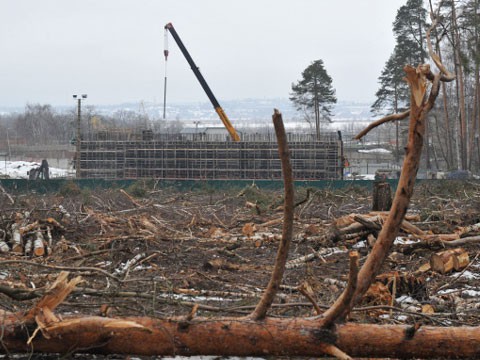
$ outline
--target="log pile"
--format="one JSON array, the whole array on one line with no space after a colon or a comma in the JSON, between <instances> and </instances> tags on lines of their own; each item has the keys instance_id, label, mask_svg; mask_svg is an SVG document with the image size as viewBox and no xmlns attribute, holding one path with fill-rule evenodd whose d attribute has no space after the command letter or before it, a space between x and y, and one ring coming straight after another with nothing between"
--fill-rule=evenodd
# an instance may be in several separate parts
<instances>
[{"instance_id":1,"label":"log pile","mask_svg":"<svg viewBox=\"0 0 480 360\"><path fill-rule=\"evenodd\" d=\"M62 240L65 232L65 227L58 221L51 217L44 219L31 219L29 212L22 213L15 213L15 221L6 221L0 230L2 237L0 240L0 252L5 253L11 252L14 254L30 257L46 256L51 253L53 248Z\"/></svg>"}]
</instances>

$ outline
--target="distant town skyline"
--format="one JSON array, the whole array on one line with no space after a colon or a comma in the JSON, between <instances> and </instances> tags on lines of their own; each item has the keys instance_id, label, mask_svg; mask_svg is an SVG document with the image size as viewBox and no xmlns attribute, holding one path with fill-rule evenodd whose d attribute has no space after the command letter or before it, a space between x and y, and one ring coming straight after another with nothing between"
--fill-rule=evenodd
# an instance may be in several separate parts
<instances>
[{"instance_id":1,"label":"distant town skyline","mask_svg":"<svg viewBox=\"0 0 480 360\"><path fill-rule=\"evenodd\" d=\"M322 59L333 82L339 100L365 102L372 100L378 87L377 79L394 46L394 40L391 29L397 10L407 0L344 0L335 2L323 0L276 1L270 0L257 1L179 0L111 0L74 2L61 0L36 1L32 0L0 1L0 43L3 55L0 59L0 107L22 106L27 103L46 103L54 105L68 105L73 102L72 94L88 93L86 104L101 105L140 101L163 103L163 86L165 73L164 48L164 24L172 22L219 101L252 98L287 98L291 90L291 84L299 79L303 70L314 60ZM167 103L209 101L171 36L168 43L170 54L167 66Z\"/></svg>"}]
</instances>

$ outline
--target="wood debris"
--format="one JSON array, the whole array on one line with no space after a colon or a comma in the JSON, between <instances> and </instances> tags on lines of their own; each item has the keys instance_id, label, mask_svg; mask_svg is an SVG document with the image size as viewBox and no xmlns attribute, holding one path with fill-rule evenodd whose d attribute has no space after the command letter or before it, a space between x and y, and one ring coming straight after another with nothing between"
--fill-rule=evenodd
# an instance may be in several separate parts
<instances>
[{"instance_id":1,"label":"wood debris","mask_svg":"<svg viewBox=\"0 0 480 360\"><path fill-rule=\"evenodd\" d=\"M440 252L432 254L430 261L430 268L434 271L444 274L454 271L460 271L464 269L468 265L470 261L468 252L462 248L457 248L455 249L450 249Z\"/></svg>"}]
</instances>

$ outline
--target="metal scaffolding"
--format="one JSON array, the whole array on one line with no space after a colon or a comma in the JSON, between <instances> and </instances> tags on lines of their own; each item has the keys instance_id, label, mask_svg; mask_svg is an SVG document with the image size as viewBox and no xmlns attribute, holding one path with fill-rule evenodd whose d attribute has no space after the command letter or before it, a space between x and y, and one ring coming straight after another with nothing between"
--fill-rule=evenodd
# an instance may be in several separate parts
<instances>
[{"instance_id":1,"label":"metal scaffolding","mask_svg":"<svg viewBox=\"0 0 480 360\"><path fill-rule=\"evenodd\" d=\"M148 178L177 180L256 179L281 179L282 175L276 140L271 134L243 134L241 142L232 142L218 136L201 136L193 138L187 138L178 134L154 134L148 131L134 136L125 132L102 133L81 142L79 178L124 179L143 179ZM311 134L289 134L289 144L294 177L298 180L335 180L342 179L343 172L342 151L342 142L335 133L324 135L321 140L314 140Z\"/></svg>"}]
</instances>

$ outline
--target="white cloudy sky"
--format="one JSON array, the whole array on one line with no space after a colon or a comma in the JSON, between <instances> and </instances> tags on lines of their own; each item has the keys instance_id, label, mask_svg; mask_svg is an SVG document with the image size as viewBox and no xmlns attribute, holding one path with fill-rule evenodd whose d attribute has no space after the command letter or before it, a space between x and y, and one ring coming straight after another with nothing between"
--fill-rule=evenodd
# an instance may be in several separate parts
<instances>
[{"instance_id":1,"label":"white cloudy sky","mask_svg":"<svg viewBox=\"0 0 480 360\"><path fill-rule=\"evenodd\" d=\"M89 104L113 104L129 101L162 101L164 70L164 24L172 22L213 91L219 100L258 98L288 97L292 83L300 78L301 73L313 60L322 59L333 81L339 100L371 101L378 86L377 79L394 45L391 25L398 9L407 0L76 0L0 0L0 106L21 106L28 102L59 105L70 104L74 93L89 93ZM170 55L168 62L168 102L208 101L204 93L172 38L169 39Z\"/></svg>"}]
</instances>

